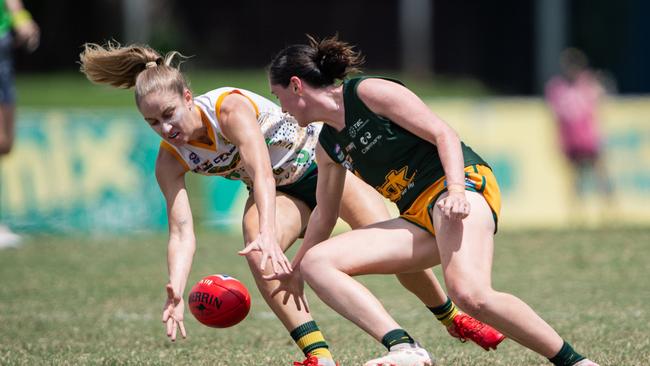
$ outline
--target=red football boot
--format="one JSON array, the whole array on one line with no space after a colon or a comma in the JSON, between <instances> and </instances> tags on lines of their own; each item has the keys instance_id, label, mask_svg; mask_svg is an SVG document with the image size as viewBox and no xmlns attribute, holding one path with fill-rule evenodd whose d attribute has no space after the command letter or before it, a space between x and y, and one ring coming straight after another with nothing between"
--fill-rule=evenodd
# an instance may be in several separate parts
<instances>
[{"instance_id":1,"label":"red football boot","mask_svg":"<svg viewBox=\"0 0 650 366\"><path fill-rule=\"evenodd\" d=\"M329 360L327 364L327 365L320 363L319 359L316 356L308 355L306 359L302 362L294 362L293 365L296 366L328 366L330 365ZM339 366L338 362L337 364L336 362L335 366Z\"/></svg>"},{"instance_id":2,"label":"red football boot","mask_svg":"<svg viewBox=\"0 0 650 366\"><path fill-rule=\"evenodd\" d=\"M450 335L459 339L463 342L469 339L488 351L492 349L496 350L497 346L506 338L502 333L488 325L481 322L464 313L460 313L454 317L452 326L446 327Z\"/></svg>"}]
</instances>

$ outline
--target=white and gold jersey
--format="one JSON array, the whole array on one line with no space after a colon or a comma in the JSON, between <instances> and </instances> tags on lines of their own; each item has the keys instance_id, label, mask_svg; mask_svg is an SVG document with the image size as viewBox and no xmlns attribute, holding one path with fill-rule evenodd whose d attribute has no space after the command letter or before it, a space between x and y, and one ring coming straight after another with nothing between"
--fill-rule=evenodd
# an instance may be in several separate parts
<instances>
[{"instance_id":1,"label":"white and gold jersey","mask_svg":"<svg viewBox=\"0 0 650 366\"><path fill-rule=\"evenodd\" d=\"M240 180L252 187L252 180L241 161L238 147L231 143L221 132L219 121L221 103L226 96L233 93L241 94L249 100L255 109L257 120L268 147L273 173L277 186L295 183L308 171L315 158L315 149L322 124L311 124L305 128L300 127L292 116L282 112L280 107L271 101L250 91L229 87L222 87L196 97L194 102L200 113L202 122L207 129L212 145L194 142L178 147L162 141L160 146L171 152L187 169L199 174L222 176L228 179Z\"/></svg>"}]
</instances>

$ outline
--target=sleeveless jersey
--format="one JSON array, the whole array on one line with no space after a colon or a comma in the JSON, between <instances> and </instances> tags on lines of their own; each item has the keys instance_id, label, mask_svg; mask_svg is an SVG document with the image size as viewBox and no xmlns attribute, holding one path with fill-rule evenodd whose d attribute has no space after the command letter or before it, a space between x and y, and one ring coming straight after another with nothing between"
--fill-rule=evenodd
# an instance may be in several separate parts
<instances>
[{"instance_id":1,"label":"sleeveless jersey","mask_svg":"<svg viewBox=\"0 0 650 366\"><path fill-rule=\"evenodd\" d=\"M396 203L402 214L423 191L437 180L445 175L436 146L417 136L388 119L374 113L358 98L357 89L359 82L370 77L360 77L347 80L343 83L345 117L345 126L340 132L328 125L324 125L318 141L333 160L353 172L385 197ZM476 164L488 165L473 150L461 142L465 166ZM399 83L400 81L387 79Z\"/></svg>"},{"instance_id":2,"label":"sleeveless jersey","mask_svg":"<svg viewBox=\"0 0 650 366\"><path fill-rule=\"evenodd\" d=\"M322 124L314 124L302 129L292 116L282 112L279 106L267 99L250 91L228 87L222 87L196 97L194 102L200 113L202 121L212 142L211 145L195 142L178 147L163 140L160 146L171 152L187 169L199 174L220 176L234 180L240 180L251 187L253 182L241 161L239 148L230 142L222 133L219 125L220 109L223 100L228 94L237 93L247 98L255 109L259 126L267 144L276 186L294 183L314 168L315 148Z\"/></svg>"}]
</instances>

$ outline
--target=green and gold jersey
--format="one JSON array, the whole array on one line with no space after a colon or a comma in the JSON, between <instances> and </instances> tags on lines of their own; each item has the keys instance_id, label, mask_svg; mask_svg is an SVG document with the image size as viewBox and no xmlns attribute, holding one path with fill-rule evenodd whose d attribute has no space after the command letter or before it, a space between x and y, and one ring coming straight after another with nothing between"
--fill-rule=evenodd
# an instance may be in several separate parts
<instances>
[{"instance_id":1,"label":"green and gold jersey","mask_svg":"<svg viewBox=\"0 0 650 366\"><path fill-rule=\"evenodd\" d=\"M343 87L345 114L345 126L340 132L328 125L324 126L319 137L319 142L327 153L333 160L353 172L385 197L396 203L402 214L424 190L445 174L435 145L417 136L388 119L374 113L357 97L357 87L359 82L370 77L359 77L344 81ZM476 164L487 165L483 159L470 148L461 142L465 166ZM388 79L395 82L400 81Z\"/></svg>"}]
</instances>

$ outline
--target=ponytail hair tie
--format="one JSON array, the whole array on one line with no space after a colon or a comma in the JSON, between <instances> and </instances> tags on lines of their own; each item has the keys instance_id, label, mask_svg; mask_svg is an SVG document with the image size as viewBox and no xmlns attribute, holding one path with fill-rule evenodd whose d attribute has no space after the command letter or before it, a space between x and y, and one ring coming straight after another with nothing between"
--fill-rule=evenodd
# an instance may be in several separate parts
<instances>
[{"instance_id":1,"label":"ponytail hair tie","mask_svg":"<svg viewBox=\"0 0 650 366\"><path fill-rule=\"evenodd\" d=\"M156 67L158 65L156 61L150 61L146 63L145 66L148 70L148 68Z\"/></svg>"}]
</instances>

